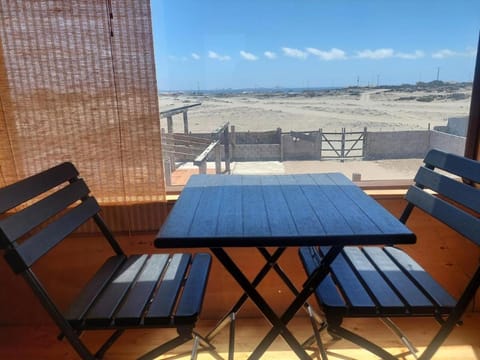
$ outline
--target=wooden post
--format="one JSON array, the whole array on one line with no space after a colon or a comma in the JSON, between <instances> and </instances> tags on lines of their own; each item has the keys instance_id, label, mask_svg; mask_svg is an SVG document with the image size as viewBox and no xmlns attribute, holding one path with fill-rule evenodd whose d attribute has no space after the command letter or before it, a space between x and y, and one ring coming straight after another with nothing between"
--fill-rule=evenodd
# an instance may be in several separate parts
<instances>
[{"instance_id":1,"label":"wooden post","mask_svg":"<svg viewBox=\"0 0 480 360\"><path fill-rule=\"evenodd\" d=\"M341 139L341 162L344 162L345 158L345 135L346 129L344 128L342 128Z\"/></svg>"},{"instance_id":2,"label":"wooden post","mask_svg":"<svg viewBox=\"0 0 480 360\"><path fill-rule=\"evenodd\" d=\"M199 167L199 174L206 174L207 172L207 163L205 159L204 161L203 161L198 165Z\"/></svg>"},{"instance_id":3,"label":"wooden post","mask_svg":"<svg viewBox=\"0 0 480 360\"><path fill-rule=\"evenodd\" d=\"M367 138L367 127L364 127L363 143L362 146L362 159L364 159L366 155Z\"/></svg>"},{"instance_id":4,"label":"wooden post","mask_svg":"<svg viewBox=\"0 0 480 360\"><path fill-rule=\"evenodd\" d=\"M176 170L175 169L174 144L174 142L172 145L171 143L169 139L166 135L165 130L164 128L161 128L161 138L162 144L166 150L162 154L164 161L165 176L167 181L167 171L169 172L168 177L171 177L171 173ZM172 147L172 150L169 149L170 145L170 143ZM168 171L167 169L168 166Z\"/></svg>"},{"instance_id":5,"label":"wooden post","mask_svg":"<svg viewBox=\"0 0 480 360\"><path fill-rule=\"evenodd\" d=\"M172 116L167 116L167 132L170 133L168 134L173 133L173 121Z\"/></svg>"},{"instance_id":6,"label":"wooden post","mask_svg":"<svg viewBox=\"0 0 480 360\"><path fill-rule=\"evenodd\" d=\"M164 160L164 174L166 185L168 186L172 185L171 178L171 174L172 174L170 166L170 161L168 158Z\"/></svg>"},{"instance_id":7,"label":"wooden post","mask_svg":"<svg viewBox=\"0 0 480 360\"><path fill-rule=\"evenodd\" d=\"M189 128L187 110L184 110L183 113L184 130L184 134L188 134L189 132Z\"/></svg>"},{"instance_id":8,"label":"wooden post","mask_svg":"<svg viewBox=\"0 0 480 360\"><path fill-rule=\"evenodd\" d=\"M282 132L281 128L277 128L276 131L277 138L279 143L281 142Z\"/></svg>"},{"instance_id":9,"label":"wooden post","mask_svg":"<svg viewBox=\"0 0 480 360\"><path fill-rule=\"evenodd\" d=\"M230 164L231 156L230 158L229 134L228 125L226 125L224 129L223 138L224 136L224 141L225 161L225 170L229 175L230 173Z\"/></svg>"},{"instance_id":10,"label":"wooden post","mask_svg":"<svg viewBox=\"0 0 480 360\"><path fill-rule=\"evenodd\" d=\"M281 132L281 128L278 128L277 131L278 131L280 135L279 134L280 151L280 161L283 162L284 160L284 145L283 136Z\"/></svg>"},{"instance_id":11,"label":"wooden post","mask_svg":"<svg viewBox=\"0 0 480 360\"><path fill-rule=\"evenodd\" d=\"M215 148L215 164L216 174L220 174L221 172L221 146L219 143Z\"/></svg>"},{"instance_id":12,"label":"wooden post","mask_svg":"<svg viewBox=\"0 0 480 360\"><path fill-rule=\"evenodd\" d=\"M231 158L234 162L235 160L236 136L235 126L233 124L231 127Z\"/></svg>"},{"instance_id":13,"label":"wooden post","mask_svg":"<svg viewBox=\"0 0 480 360\"><path fill-rule=\"evenodd\" d=\"M316 136L315 140L315 144L314 148L319 160L321 160L322 156L322 129L319 129Z\"/></svg>"}]
</instances>

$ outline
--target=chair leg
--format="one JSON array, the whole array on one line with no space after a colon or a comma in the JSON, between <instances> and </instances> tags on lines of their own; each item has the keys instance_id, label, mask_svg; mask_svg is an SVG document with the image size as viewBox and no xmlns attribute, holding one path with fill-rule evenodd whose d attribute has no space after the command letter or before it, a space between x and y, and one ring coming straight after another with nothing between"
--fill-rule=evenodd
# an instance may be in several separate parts
<instances>
[{"instance_id":1,"label":"chair leg","mask_svg":"<svg viewBox=\"0 0 480 360\"><path fill-rule=\"evenodd\" d=\"M176 337L161 345L138 358L138 360L151 360L183 344L192 339L192 338L191 334L190 337L185 337L184 335L180 335Z\"/></svg>"},{"instance_id":2,"label":"chair leg","mask_svg":"<svg viewBox=\"0 0 480 360\"><path fill-rule=\"evenodd\" d=\"M329 332L333 333L334 335L338 336L358 345L363 348L378 356L383 360L397 360L397 358L377 345L362 337L344 328L339 326L329 327Z\"/></svg>"},{"instance_id":3,"label":"chair leg","mask_svg":"<svg viewBox=\"0 0 480 360\"><path fill-rule=\"evenodd\" d=\"M235 335L235 330L236 314L232 312L231 314L231 318L229 336L229 349L228 360L233 360L234 358Z\"/></svg>"},{"instance_id":4,"label":"chair leg","mask_svg":"<svg viewBox=\"0 0 480 360\"><path fill-rule=\"evenodd\" d=\"M197 359L198 351L199 342L199 338L198 336L194 336L194 342L191 355L191 360L195 360Z\"/></svg>"},{"instance_id":5,"label":"chair leg","mask_svg":"<svg viewBox=\"0 0 480 360\"><path fill-rule=\"evenodd\" d=\"M124 331L123 329L119 329L114 332L100 348L95 354L95 358L100 359L102 359L106 352L121 335L122 335Z\"/></svg>"},{"instance_id":6,"label":"chair leg","mask_svg":"<svg viewBox=\"0 0 480 360\"><path fill-rule=\"evenodd\" d=\"M320 331L324 330L327 326L325 322L320 323L320 328L318 328L317 322L313 314L313 312L310 306L309 305L308 310L309 316L314 333L314 337L318 347L320 355L322 360L328 360L328 358L325 347L324 346L320 336Z\"/></svg>"},{"instance_id":7,"label":"chair leg","mask_svg":"<svg viewBox=\"0 0 480 360\"><path fill-rule=\"evenodd\" d=\"M418 359L417 352L418 354L418 350L404 333L391 319L387 317L388 318L380 318L383 323L395 334L408 349L411 355L416 359Z\"/></svg>"}]
</instances>

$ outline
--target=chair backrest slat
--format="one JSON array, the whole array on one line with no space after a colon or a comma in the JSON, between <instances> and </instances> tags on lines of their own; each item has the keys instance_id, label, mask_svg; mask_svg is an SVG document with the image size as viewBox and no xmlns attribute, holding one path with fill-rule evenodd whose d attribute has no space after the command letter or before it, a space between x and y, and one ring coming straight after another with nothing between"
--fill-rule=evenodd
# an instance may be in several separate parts
<instances>
[{"instance_id":1,"label":"chair backrest slat","mask_svg":"<svg viewBox=\"0 0 480 360\"><path fill-rule=\"evenodd\" d=\"M462 210L456 206L431 194L416 186L412 186L408 191L406 198L410 203L423 210L452 228L478 245L480 245L480 219Z\"/></svg>"},{"instance_id":2,"label":"chair backrest slat","mask_svg":"<svg viewBox=\"0 0 480 360\"><path fill-rule=\"evenodd\" d=\"M16 248L12 249L8 249L5 256L15 272L20 272L31 266L41 257L95 214L99 212L100 209L98 204L94 198L89 197L78 206L70 210L41 230L26 240Z\"/></svg>"},{"instance_id":3,"label":"chair backrest slat","mask_svg":"<svg viewBox=\"0 0 480 360\"><path fill-rule=\"evenodd\" d=\"M90 191L82 179L72 183L66 187L58 191L30 206L0 221L0 230L5 240L4 243L12 243L36 227L62 211L75 202L87 196Z\"/></svg>"},{"instance_id":4,"label":"chair backrest slat","mask_svg":"<svg viewBox=\"0 0 480 360\"><path fill-rule=\"evenodd\" d=\"M39 195L65 182L73 179L78 176L78 172L72 163L62 163L62 164L30 177L8 186L4 188L0 189L0 213L3 213Z\"/></svg>"},{"instance_id":5,"label":"chair backrest slat","mask_svg":"<svg viewBox=\"0 0 480 360\"><path fill-rule=\"evenodd\" d=\"M476 212L480 212L480 189L473 187L449 177L440 174L428 168L422 167L417 173L415 179L416 184L432 190Z\"/></svg>"},{"instance_id":6,"label":"chair backrest slat","mask_svg":"<svg viewBox=\"0 0 480 360\"><path fill-rule=\"evenodd\" d=\"M445 153L434 149L429 151L424 160L425 165L441 169L465 179L471 180L473 182L480 183L480 166L478 162L455 154Z\"/></svg>"},{"instance_id":7,"label":"chair backrest slat","mask_svg":"<svg viewBox=\"0 0 480 360\"><path fill-rule=\"evenodd\" d=\"M410 204L423 210L447 225L476 244L480 246L480 189L473 185L480 183L480 162L456 155L443 152L435 149L429 151L424 160L425 166L420 168L415 178L415 184L408 191L406 197Z\"/></svg>"}]
</instances>

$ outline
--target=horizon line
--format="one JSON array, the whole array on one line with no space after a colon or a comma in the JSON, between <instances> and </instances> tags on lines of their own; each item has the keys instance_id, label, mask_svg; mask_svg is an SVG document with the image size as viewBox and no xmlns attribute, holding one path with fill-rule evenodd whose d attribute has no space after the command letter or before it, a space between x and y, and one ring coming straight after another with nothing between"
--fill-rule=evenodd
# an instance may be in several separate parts
<instances>
[{"instance_id":1,"label":"horizon line","mask_svg":"<svg viewBox=\"0 0 480 360\"><path fill-rule=\"evenodd\" d=\"M234 92L243 91L247 91L252 92L265 90L274 91L282 91L289 90L306 91L343 89L382 88L387 88L404 87L424 85L439 86L458 85L462 86L473 85L473 81L451 81L434 80L426 82L424 81L419 81L415 83L387 84L367 85L357 85L335 86L294 86L250 87L238 87L240 88L231 87L204 89L158 89L158 93L173 92L195 92L199 93L204 92L215 92L230 91Z\"/></svg>"}]
</instances>

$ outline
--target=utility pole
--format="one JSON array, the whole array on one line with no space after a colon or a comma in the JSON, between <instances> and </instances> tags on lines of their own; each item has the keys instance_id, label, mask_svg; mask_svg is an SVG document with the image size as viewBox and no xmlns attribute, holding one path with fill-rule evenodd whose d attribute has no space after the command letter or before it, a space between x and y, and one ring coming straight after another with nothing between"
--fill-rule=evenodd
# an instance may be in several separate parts
<instances>
[{"instance_id":1,"label":"utility pole","mask_svg":"<svg viewBox=\"0 0 480 360\"><path fill-rule=\"evenodd\" d=\"M437 67L437 75L436 80L439 81L440 67Z\"/></svg>"}]
</instances>

